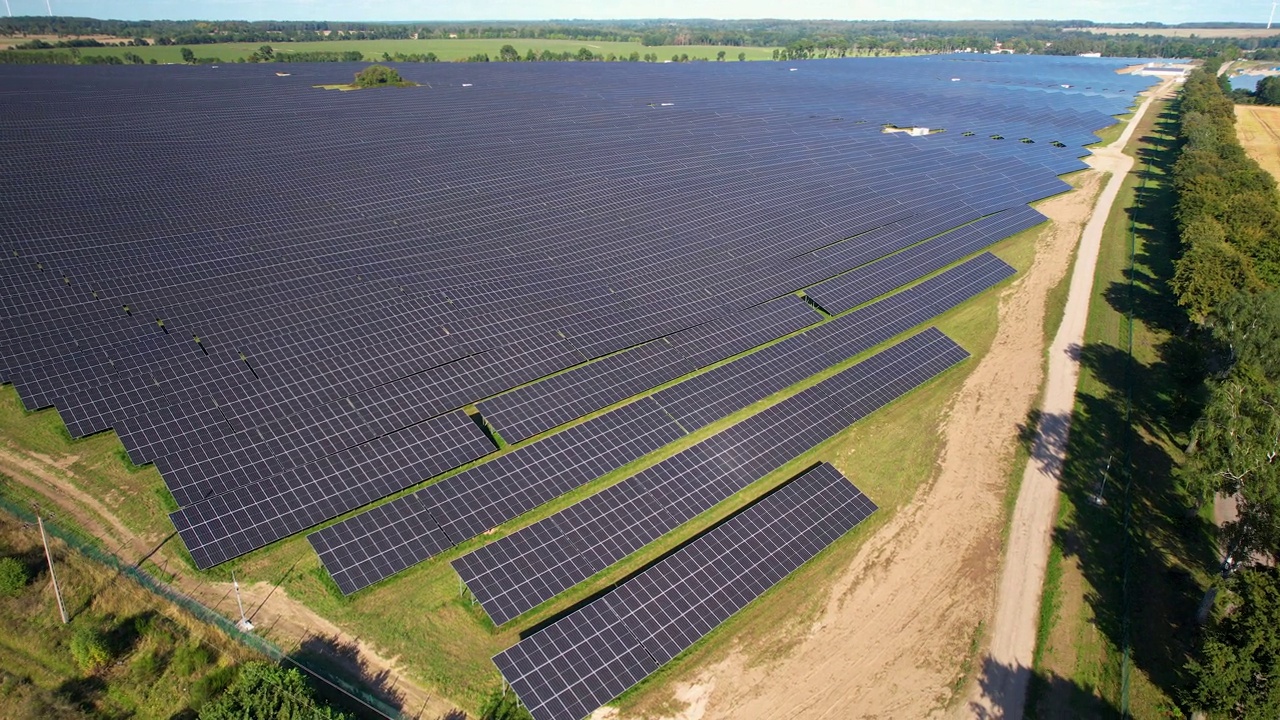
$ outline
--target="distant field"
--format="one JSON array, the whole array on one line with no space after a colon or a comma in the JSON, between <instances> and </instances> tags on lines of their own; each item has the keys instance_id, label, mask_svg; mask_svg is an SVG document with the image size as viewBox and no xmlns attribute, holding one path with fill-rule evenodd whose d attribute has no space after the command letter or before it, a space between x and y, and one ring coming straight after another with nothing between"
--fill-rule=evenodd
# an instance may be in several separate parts
<instances>
[{"instance_id":1,"label":"distant field","mask_svg":"<svg viewBox=\"0 0 1280 720\"><path fill-rule=\"evenodd\" d=\"M660 61L672 59L672 55L687 54L691 58L715 59L718 51L725 50L727 61L736 61L739 53L745 53L748 60L772 59L773 48L720 46L647 46L629 42L594 42L563 40L519 39L429 39L425 40L346 40L279 43L271 45L277 53L320 51L361 51L367 60L380 60L383 53L423 54L434 53L443 61L462 60L480 53L496 58L501 47L509 43L523 55L531 48L537 54L546 49L556 53L577 52L585 46L595 54L628 57L633 51L642 55L656 53ZM81 55L122 55L131 52L147 60L155 59L161 63L181 63L181 47L189 47L198 57L217 58L225 62L233 62L238 58L247 58L265 43L222 43L209 45L81 48ZM68 52L61 49L28 52Z\"/></svg>"},{"instance_id":2,"label":"distant field","mask_svg":"<svg viewBox=\"0 0 1280 720\"><path fill-rule=\"evenodd\" d=\"M27 35L23 36L0 36L0 50L7 49L23 43L38 39L51 43L55 43L60 40L64 40L68 38L54 35ZM103 42L115 43L129 38L121 38L109 35L88 35L86 36L75 36L76 38L97 40Z\"/></svg>"},{"instance_id":3,"label":"distant field","mask_svg":"<svg viewBox=\"0 0 1280 720\"><path fill-rule=\"evenodd\" d=\"M1202 38L1249 38L1268 37L1280 35L1280 25L1271 29L1261 28L1129 28L1103 27L1069 28L1064 30L1110 35L1124 35L1133 34L1144 36L1188 37L1194 36Z\"/></svg>"},{"instance_id":4,"label":"distant field","mask_svg":"<svg viewBox=\"0 0 1280 720\"><path fill-rule=\"evenodd\" d=\"M1237 118L1237 134L1247 153L1274 177L1280 180L1280 107L1273 107L1249 105L1237 105L1235 109Z\"/></svg>"}]
</instances>

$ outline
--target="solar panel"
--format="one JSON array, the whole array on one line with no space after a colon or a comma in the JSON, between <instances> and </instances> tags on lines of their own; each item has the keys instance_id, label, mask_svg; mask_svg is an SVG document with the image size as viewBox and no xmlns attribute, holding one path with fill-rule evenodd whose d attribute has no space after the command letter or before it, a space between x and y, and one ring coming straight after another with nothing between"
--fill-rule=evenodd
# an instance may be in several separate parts
<instances>
[{"instance_id":1,"label":"solar panel","mask_svg":"<svg viewBox=\"0 0 1280 720\"><path fill-rule=\"evenodd\" d=\"M905 257L911 245L974 219L993 216L990 232L1011 232L1021 205L1067 189L1057 175L1082 168L1082 149L1150 80L1115 74L1110 65L1067 58L945 57L810 63L799 73L771 63L422 65L406 69L426 83L397 94L358 96L315 91L317 76L354 72L350 65L297 66L288 78L254 67L0 67L0 184L11 190L0 197L0 379L13 383L26 408L55 407L74 438L114 428L135 463L155 462L184 510L210 512L226 494L230 527L270 525L281 533L424 477L365 477L366 492L310 474L367 452L364 474L398 473L396 436L487 399L500 435L530 437L791 332L811 321L792 294L819 284L810 297L837 308L942 264L960 250L942 243ZM259 520L241 495L268 487L273 499L310 494L297 521ZM495 491L473 515L487 522L527 508L559 485L540 483L516 502ZM183 532L228 537L209 562L258 542L224 533L203 515ZM445 433L460 459L488 450L461 425ZM432 534L456 532L438 522L398 535L420 555ZM915 139L879 132L883 123L927 125L949 131ZM894 272L855 284L857 267L897 256ZM101 122L84 123L82 108L92 106Z\"/></svg>"},{"instance_id":2,"label":"solar panel","mask_svg":"<svg viewBox=\"0 0 1280 720\"><path fill-rule=\"evenodd\" d=\"M465 413L457 411L358 446L344 452L182 508L170 516L199 569L205 569L298 532L491 452L495 448Z\"/></svg>"},{"instance_id":3,"label":"solar panel","mask_svg":"<svg viewBox=\"0 0 1280 720\"><path fill-rule=\"evenodd\" d=\"M572 506L453 561L454 568L495 623L502 625L606 568L704 512L855 422L968 356L941 332L931 328L780 402Z\"/></svg>"},{"instance_id":4,"label":"solar panel","mask_svg":"<svg viewBox=\"0 0 1280 720\"><path fill-rule=\"evenodd\" d=\"M441 536L460 542L477 536L569 490L619 468L684 434L746 407L943 312L1012 275L1013 268L986 253L903 292L667 388L648 398L599 416L416 493L414 499L401 498L371 510L357 529L353 518L310 536L325 566L345 594L356 591L443 551ZM388 536L400 540L388 545Z\"/></svg>"},{"instance_id":5,"label":"solar panel","mask_svg":"<svg viewBox=\"0 0 1280 720\"><path fill-rule=\"evenodd\" d=\"M691 542L601 598L573 612L493 658L496 666L536 720L577 720L643 679L779 582L872 513L876 506L831 466L817 466Z\"/></svg>"}]
</instances>

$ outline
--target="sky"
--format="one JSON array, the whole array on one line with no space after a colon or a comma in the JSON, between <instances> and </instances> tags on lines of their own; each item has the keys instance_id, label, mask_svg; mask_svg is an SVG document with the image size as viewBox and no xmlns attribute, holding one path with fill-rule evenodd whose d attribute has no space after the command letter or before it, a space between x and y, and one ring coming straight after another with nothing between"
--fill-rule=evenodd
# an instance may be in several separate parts
<instances>
[{"instance_id":1,"label":"sky","mask_svg":"<svg viewBox=\"0 0 1280 720\"><path fill-rule=\"evenodd\" d=\"M542 20L549 19L687 18L886 19L1086 19L1098 22L1154 22L1175 23L1205 21L1266 22L1272 6L1268 0L973 0L537 0L274 0L47 0L56 15L120 19L198 19L376 21ZM46 0L5 0L14 15L46 14Z\"/></svg>"}]
</instances>

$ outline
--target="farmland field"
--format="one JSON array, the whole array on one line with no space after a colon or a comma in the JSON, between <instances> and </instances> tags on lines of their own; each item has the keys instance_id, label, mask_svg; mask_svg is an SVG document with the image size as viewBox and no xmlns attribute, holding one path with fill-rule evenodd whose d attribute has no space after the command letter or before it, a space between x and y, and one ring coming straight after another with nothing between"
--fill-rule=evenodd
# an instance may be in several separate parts
<instances>
[{"instance_id":1,"label":"farmland field","mask_svg":"<svg viewBox=\"0 0 1280 720\"><path fill-rule=\"evenodd\" d=\"M595 42L570 40L518 39L429 39L425 40L344 40L280 43L272 46L277 53L329 51L333 52L360 51L368 61L381 59L383 54L420 54L435 53L441 61L457 61L482 53L495 59L503 45L511 44L523 55L531 49L537 54L547 49L555 53L576 52L585 47L594 54L624 58L635 52L641 54L657 53L659 60L671 60L673 55L688 54L690 58L715 59L718 51L725 51L727 60L737 60L738 53L745 53L748 60L772 59L773 48L724 46L647 46L634 42ZM82 48L81 55L122 56L126 53L133 53L148 61L154 59L160 63L182 63L181 47L189 47L198 57L215 58L228 63L248 57L265 43L220 43L210 45ZM67 52L63 49L29 52Z\"/></svg>"},{"instance_id":2,"label":"farmland field","mask_svg":"<svg viewBox=\"0 0 1280 720\"><path fill-rule=\"evenodd\" d=\"M1246 152L1274 177L1280 180L1280 107L1271 107L1248 105L1236 105L1236 112L1238 137Z\"/></svg>"},{"instance_id":3,"label":"farmland field","mask_svg":"<svg viewBox=\"0 0 1280 720\"><path fill-rule=\"evenodd\" d=\"M1280 27L1268 28L1190 28L1186 27L1168 28L1086 27L1084 28L1065 28L1066 31L1086 32L1105 35L1126 35L1180 37L1217 38L1256 38L1280 35Z\"/></svg>"}]
</instances>

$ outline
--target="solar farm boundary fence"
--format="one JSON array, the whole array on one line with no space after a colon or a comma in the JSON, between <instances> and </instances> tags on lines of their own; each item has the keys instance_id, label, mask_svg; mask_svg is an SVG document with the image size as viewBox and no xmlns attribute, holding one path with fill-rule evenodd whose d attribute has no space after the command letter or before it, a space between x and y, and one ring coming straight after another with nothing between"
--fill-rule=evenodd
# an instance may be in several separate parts
<instances>
[{"instance_id":1,"label":"solar farm boundary fence","mask_svg":"<svg viewBox=\"0 0 1280 720\"><path fill-rule=\"evenodd\" d=\"M379 716L393 720L408 720L412 717L353 682L306 663L288 653L268 639L240 629L235 622L189 595L154 576L138 565L130 562L107 550L84 530L63 527L45 517L44 524L46 531L76 552L130 580L139 588L172 603L200 621L215 628L242 645L278 663L292 665L315 680ZM36 513L0 493L0 510L27 523L36 523Z\"/></svg>"}]
</instances>

